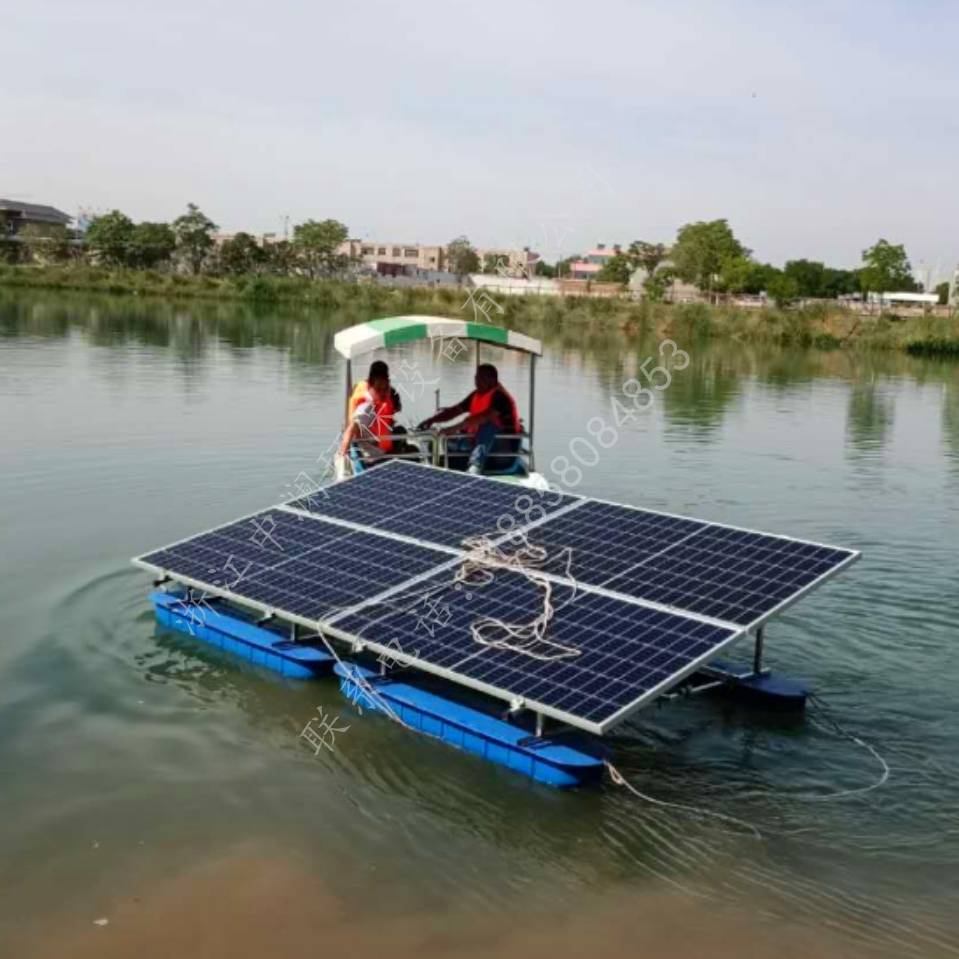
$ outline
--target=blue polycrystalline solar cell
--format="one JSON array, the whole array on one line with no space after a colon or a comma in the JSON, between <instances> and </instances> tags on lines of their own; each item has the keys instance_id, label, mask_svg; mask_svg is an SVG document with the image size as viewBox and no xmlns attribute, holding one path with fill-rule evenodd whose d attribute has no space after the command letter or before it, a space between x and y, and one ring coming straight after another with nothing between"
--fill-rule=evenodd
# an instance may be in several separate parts
<instances>
[{"instance_id":1,"label":"blue polycrystalline solar cell","mask_svg":"<svg viewBox=\"0 0 959 959\"><path fill-rule=\"evenodd\" d=\"M318 621L447 562L448 555L434 550L274 510L248 518L140 558L142 562L173 574L229 590L239 600L248 599L275 610Z\"/></svg>"},{"instance_id":2,"label":"blue polycrystalline solar cell","mask_svg":"<svg viewBox=\"0 0 959 959\"><path fill-rule=\"evenodd\" d=\"M740 632L598 594L554 585L552 599L556 610L545 637L551 641L581 651L573 658L544 662L518 652L484 647L473 639L470 626L480 617L490 617L516 625L527 623L544 610L543 593L523 575L501 569L490 584L468 583L456 590L449 570L381 603L364 608L337 621L337 629L417 658L417 664L448 671L452 677L471 680L599 726L664 684L671 685L696 662L709 656L738 636ZM548 655L556 651L543 644L531 647L532 651Z\"/></svg>"},{"instance_id":3,"label":"blue polycrystalline solar cell","mask_svg":"<svg viewBox=\"0 0 959 959\"><path fill-rule=\"evenodd\" d=\"M325 488L326 496L319 492L290 503L291 507L312 512L319 516L343 520L441 545L459 547L467 537L487 534L498 536L515 525L527 522L523 512L533 520L577 501L579 497L563 496L552 492L542 495L523 487L453 471L439 470L398 461L390 461L347 481ZM512 518L499 520L506 513Z\"/></svg>"},{"instance_id":4,"label":"blue polycrystalline solar cell","mask_svg":"<svg viewBox=\"0 0 959 959\"><path fill-rule=\"evenodd\" d=\"M572 575L578 582L740 625L752 624L855 555L850 551L599 502L590 501L530 532L530 543L545 545L553 558L548 569L559 575L565 562L562 547L572 547Z\"/></svg>"}]
</instances>

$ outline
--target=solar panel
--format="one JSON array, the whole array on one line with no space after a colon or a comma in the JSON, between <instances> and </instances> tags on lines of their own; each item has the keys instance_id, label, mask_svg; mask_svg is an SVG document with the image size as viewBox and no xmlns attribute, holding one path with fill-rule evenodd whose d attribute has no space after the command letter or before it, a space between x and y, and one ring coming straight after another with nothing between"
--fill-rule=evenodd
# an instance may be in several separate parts
<instances>
[{"instance_id":1,"label":"solar panel","mask_svg":"<svg viewBox=\"0 0 959 959\"><path fill-rule=\"evenodd\" d=\"M530 531L529 540L555 554L561 547L572 547L572 576L580 583L733 624L751 627L803 594L811 586L859 556L853 551L613 504L590 500ZM550 570L555 574L563 572L563 563L557 559Z\"/></svg>"},{"instance_id":2,"label":"solar panel","mask_svg":"<svg viewBox=\"0 0 959 959\"><path fill-rule=\"evenodd\" d=\"M557 655L557 644L580 654L544 662L520 652L481 645L473 636L473 626L486 616L512 624L529 622L544 610L543 592L521 573L500 569L488 585L452 584L452 569L419 582L416 587L333 620L335 633L359 638L379 651L405 653L416 666L508 700L523 699L524 706L600 734L686 676L742 635L739 629L714 625L686 616L655 610L594 592L576 592L568 586L555 586L552 597L555 612L544 641L530 644L528 650L538 656Z\"/></svg>"},{"instance_id":3,"label":"solar panel","mask_svg":"<svg viewBox=\"0 0 959 959\"><path fill-rule=\"evenodd\" d=\"M318 492L290 503L289 508L307 511L321 517L410 537L422 542L458 548L466 537L484 534L499 535L498 530L509 530L512 525L527 522L521 510L539 505L543 512L533 509L531 515L535 519L581 501L580 497L551 493L541 496L534 491L512 484L454 471L435 469L395 460L324 489L328 496ZM499 521L507 513L512 520ZM517 499L523 500L517 509Z\"/></svg>"},{"instance_id":4,"label":"solar panel","mask_svg":"<svg viewBox=\"0 0 959 959\"><path fill-rule=\"evenodd\" d=\"M313 621L318 621L450 561L448 555L425 546L414 545L274 510L260 513L138 558L138 564L183 579L192 580L215 595L225 593L240 601L250 601L260 607Z\"/></svg>"},{"instance_id":5,"label":"solar panel","mask_svg":"<svg viewBox=\"0 0 959 959\"><path fill-rule=\"evenodd\" d=\"M381 651L402 650L420 668L595 732L603 732L693 673L731 643L857 557L857 552L568 495L538 494L508 483L394 461L290 504L248 517L141 557L135 562L190 584ZM554 614L544 635L523 652L480 644L475 630L485 619L520 625L534 620L544 610L543 593L526 575L498 566L489 584L452 583L454 572L467 557L462 541L475 534L501 535L503 514L522 522L530 517L529 542L544 546L554 559L543 567L553 585ZM501 635L486 622L482 635Z\"/></svg>"}]
</instances>

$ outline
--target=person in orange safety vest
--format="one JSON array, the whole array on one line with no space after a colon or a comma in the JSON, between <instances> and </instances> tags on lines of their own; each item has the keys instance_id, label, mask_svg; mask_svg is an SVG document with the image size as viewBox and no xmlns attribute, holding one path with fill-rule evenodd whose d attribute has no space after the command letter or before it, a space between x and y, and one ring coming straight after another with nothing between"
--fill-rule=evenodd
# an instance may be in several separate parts
<instances>
[{"instance_id":1,"label":"person in orange safety vest","mask_svg":"<svg viewBox=\"0 0 959 959\"><path fill-rule=\"evenodd\" d=\"M358 381L351 395L349 405L349 421L347 429L354 423L357 409L366 404L369 398L372 381L379 379L386 379L386 394L375 402L373 415L364 417L364 426L361 430L362 438L367 440L371 439L371 432L376 438L376 445L385 453L390 453L393 449L394 416L402 409L400 395L390 386L388 365L382 361L374 361L371 365L367 379Z\"/></svg>"},{"instance_id":2,"label":"person in orange safety vest","mask_svg":"<svg viewBox=\"0 0 959 959\"><path fill-rule=\"evenodd\" d=\"M393 450L392 432L395 407L392 399L389 377L380 371L371 370L371 374L363 384L363 390L354 390L349 406L349 421L341 439L340 452L348 456L351 445L355 445L366 459L373 461L383 458Z\"/></svg>"},{"instance_id":3,"label":"person in orange safety vest","mask_svg":"<svg viewBox=\"0 0 959 959\"><path fill-rule=\"evenodd\" d=\"M435 423L446 422L465 414L466 418L455 425L441 430L442 434L468 433L473 435L459 455L450 456L450 465L454 468L467 468L470 473L481 473L487 465L496 469L507 469L515 460L515 454L519 448L519 439L500 439L502 435L519 434L522 428L516 401L499 382L497 368L490 363L477 366L474 383L476 388L458 404L442 409L419 424L418 429L428 429Z\"/></svg>"}]
</instances>

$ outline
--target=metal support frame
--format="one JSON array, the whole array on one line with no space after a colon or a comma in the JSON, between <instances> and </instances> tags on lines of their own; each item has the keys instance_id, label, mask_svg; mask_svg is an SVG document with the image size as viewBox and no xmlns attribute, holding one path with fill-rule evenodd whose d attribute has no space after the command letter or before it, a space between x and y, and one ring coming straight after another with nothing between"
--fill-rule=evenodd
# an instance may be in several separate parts
<instances>
[{"instance_id":1,"label":"metal support frame","mask_svg":"<svg viewBox=\"0 0 959 959\"><path fill-rule=\"evenodd\" d=\"M300 640L300 629L299 624L295 623L290 623L290 641L297 644Z\"/></svg>"},{"instance_id":2,"label":"metal support frame","mask_svg":"<svg viewBox=\"0 0 959 959\"><path fill-rule=\"evenodd\" d=\"M753 671L755 675L762 675L763 671L762 663L764 647L764 626L760 626L757 631L755 639L753 666Z\"/></svg>"},{"instance_id":3,"label":"metal support frame","mask_svg":"<svg viewBox=\"0 0 959 959\"><path fill-rule=\"evenodd\" d=\"M344 424L348 423L350 416L350 402L353 387L352 380L351 360L347 359L345 365L345 415Z\"/></svg>"},{"instance_id":4,"label":"metal support frame","mask_svg":"<svg viewBox=\"0 0 959 959\"><path fill-rule=\"evenodd\" d=\"M535 734L539 739L544 735L545 727L545 716L541 713L536 713L536 721Z\"/></svg>"}]
</instances>

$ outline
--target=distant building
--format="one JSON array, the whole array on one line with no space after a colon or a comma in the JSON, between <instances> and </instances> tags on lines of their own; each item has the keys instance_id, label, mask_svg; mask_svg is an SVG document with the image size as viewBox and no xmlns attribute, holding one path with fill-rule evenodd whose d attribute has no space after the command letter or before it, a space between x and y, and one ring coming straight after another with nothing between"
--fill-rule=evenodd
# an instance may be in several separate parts
<instances>
[{"instance_id":1,"label":"distant building","mask_svg":"<svg viewBox=\"0 0 959 959\"><path fill-rule=\"evenodd\" d=\"M570 264L570 277L575 280L590 280L595 279L605 265L615 256L621 252L620 246L615 246L611 249L607 249L604 244L598 244L596 248L586 252L581 261Z\"/></svg>"},{"instance_id":2,"label":"distant building","mask_svg":"<svg viewBox=\"0 0 959 959\"><path fill-rule=\"evenodd\" d=\"M403 275L418 270L442 272L448 268L448 248L443 246L428 246L416 244L353 239L345 241L339 248L339 253L364 266L384 275Z\"/></svg>"},{"instance_id":3,"label":"distant building","mask_svg":"<svg viewBox=\"0 0 959 959\"><path fill-rule=\"evenodd\" d=\"M360 266L385 276L407 276L424 273L445 273L450 270L449 247L444 245L425 245L376 240L361 240L351 239L340 245L339 252ZM531 274L540 255L528 249L480 249L475 250L482 268L488 262L502 265L502 274L520 277Z\"/></svg>"},{"instance_id":4,"label":"distant building","mask_svg":"<svg viewBox=\"0 0 959 959\"><path fill-rule=\"evenodd\" d=\"M72 218L68 215L51 206L29 203L21 201L6 199L0 199L0 234L9 237L17 237L25 227L31 225L48 227L53 226L68 227Z\"/></svg>"},{"instance_id":5,"label":"distant building","mask_svg":"<svg viewBox=\"0 0 959 959\"><path fill-rule=\"evenodd\" d=\"M885 292L881 294L869 293L868 303L884 307L897 305L930 307L938 304L938 294L906 293Z\"/></svg>"}]
</instances>

